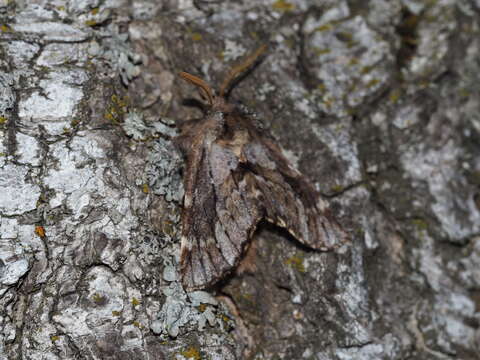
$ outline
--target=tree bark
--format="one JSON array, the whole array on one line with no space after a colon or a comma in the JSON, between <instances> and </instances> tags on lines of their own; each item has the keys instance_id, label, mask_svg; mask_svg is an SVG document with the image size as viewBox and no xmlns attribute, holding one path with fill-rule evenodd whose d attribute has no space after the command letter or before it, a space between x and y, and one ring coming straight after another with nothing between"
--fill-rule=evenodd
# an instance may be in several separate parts
<instances>
[{"instance_id":1,"label":"tree bark","mask_svg":"<svg viewBox=\"0 0 480 360\"><path fill-rule=\"evenodd\" d=\"M91 0L56 2L38 1L0 1L0 188L0 359L477 359L480 346L480 83L480 2L471 0L421 2L402 0L338 1L275 0L267 1L109 1ZM209 291L185 292L178 279L183 160L172 142L180 123L203 116L197 104L202 100L191 86L176 79L179 70L197 75L216 88L233 65L265 43L269 54L235 86L230 98L255 114L283 148L287 157L321 192L352 241L335 252L309 251L280 229L262 223L236 272Z\"/></svg>"}]
</instances>

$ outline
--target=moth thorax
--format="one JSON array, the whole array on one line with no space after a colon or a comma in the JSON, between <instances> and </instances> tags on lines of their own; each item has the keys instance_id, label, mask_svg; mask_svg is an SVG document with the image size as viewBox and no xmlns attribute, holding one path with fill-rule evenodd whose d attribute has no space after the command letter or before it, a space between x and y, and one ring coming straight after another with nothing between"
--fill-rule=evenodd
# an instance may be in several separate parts
<instances>
[{"instance_id":1,"label":"moth thorax","mask_svg":"<svg viewBox=\"0 0 480 360\"><path fill-rule=\"evenodd\" d=\"M218 110L211 113L211 115L212 119L216 121L218 123L223 125L225 121L225 116L223 112Z\"/></svg>"},{"instance_id":2,"label":"moth thorax","mask_svg":"<svg viewBox=\"0 0 480 360\"><path fill-rule=\"evenodd\" d=\"M212 110L224 113L229 113L233 111L234 110L234 106L226 101L224 97L219 96L215 96L213 99L212 106Z\"/></svg>"},{"instance_id":3,"label":"moth thorax","mask_svg":"<svg viewBox=\"0 0 480 360\"><path fill-rule=\"evenodd\" d=\"M225 124L225 117L223 112L217 110L213 110L215 111L209 113L206 120L208 125L207 126L207 131L205 134L205 142L210 143L216 140L219 135L224 132Z\"/></svg>"}]
</instances>

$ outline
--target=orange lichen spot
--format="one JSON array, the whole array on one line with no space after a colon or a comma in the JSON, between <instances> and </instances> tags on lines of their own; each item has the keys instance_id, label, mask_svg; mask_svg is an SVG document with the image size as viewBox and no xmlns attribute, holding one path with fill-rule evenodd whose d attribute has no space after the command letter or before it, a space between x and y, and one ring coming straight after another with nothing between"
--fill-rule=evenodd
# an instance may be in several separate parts
<instances>
[{"instance_id":1,"label":"orange lichen spot","mask_svg":"<svg viewBox=\"0 0 480 360\"><path fill-rule=\"evenodd\" d=\"M112 316L119 317L121 314L121 312L119 311L113 310L112 312Z\"/></svg>"},{"instance_id":2,"label":"orange lichen spot","mask_svg":"<svg viewBox=\"0 0 480 360\"><path fill-rule=\"evenodd\" d=\"M40 238L44 238L45 236L45 230L43 226L36 226L35 229L35 234L37 234Z\"/></svg>"},{"instance_id":3,"label":"orange lichen spot","mask_svg":"<svg viewBox=\"0 0 480 360\"><path fill-rule=\"evenodd\" d=\"M294 10L295 6L295 5L284 0L277 0L272 4L272 8L277 11L283 11L285 12Z\"/></svg>"},{"instance_id":4,"label":"orange lichen spot","mask_svg":"<svg viewBox=\"0 0 480 360\"><path fill-rule=\"evenodd\" d=\"M0 125L2 125L6 123L7 122L7 118L2 116L0 116Z\"/></svg>"},{"instance_id":5,"label":"orange lichen spot","mask_svg":"<svg viewBox=\"0 0 480 360\"><path fill-rule=\"evenodd\" d=\"M55 342L61 339L60 338L58 335L52 335L50 338L52 342Z\"/></svg>"},{"instance_id":6,"label":"orange lichen spot","mask_svg":"<svg viewBox=\"0 0 480 360\"><path fill-rule=\"evenodd\" d=\"M197 308L201 313L202 311L202 313L206 310L207 306L206 304L200 304Z\"/></svg>"},{"instance_id":7,"label":"orange lichen spot","mask_svg":"<svg viewBox=\"0 0 480 360\"><path fill-rule=\"evenodd\" d=\"M150 190L148 184L143 184L142 187L142 191L143 193L148 194Z\"/></svg>"},{"instance_id":8,"label":"orange lichen spot","mask_svg":"<svg viewBox=\"0 0 480 360\"><path fill-rule=\"evenodd\" d=\"M193 346L189 348L188 349L181 352L181 355L188 359L199 360L201 360L201 356L199 350L194 347Z\"/></svg>"}]
</instances>

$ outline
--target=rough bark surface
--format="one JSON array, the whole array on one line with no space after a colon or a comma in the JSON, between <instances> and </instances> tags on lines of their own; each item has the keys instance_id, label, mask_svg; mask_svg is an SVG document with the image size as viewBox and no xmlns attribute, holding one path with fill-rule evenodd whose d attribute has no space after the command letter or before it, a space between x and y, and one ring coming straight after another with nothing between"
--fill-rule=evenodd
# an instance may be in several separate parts
<instances>
[{"instance_id":1,"label":"rough bark surface","mask_svg":"<svg viewBox=\"0 0 480 360\"><path fill-rule=\"evenodd\" d=\"M166 0L0 0L0 359L478 359L480 335L480 6L479 0L317 0L246 0L242 1ZM183 161L172 143L177 124L202 115L187 99L199 98L193 89L176 78L178 71L188 71L216 86L231 66L263 43L269 43L269 56L233 90L231 99L253 111L283 147L288 158L318 187L353 240L337 252L321 253L307 250L277 228L262 225L237 272L215 289L186 293L177 280Z\"/></svg>"}]
</instances>

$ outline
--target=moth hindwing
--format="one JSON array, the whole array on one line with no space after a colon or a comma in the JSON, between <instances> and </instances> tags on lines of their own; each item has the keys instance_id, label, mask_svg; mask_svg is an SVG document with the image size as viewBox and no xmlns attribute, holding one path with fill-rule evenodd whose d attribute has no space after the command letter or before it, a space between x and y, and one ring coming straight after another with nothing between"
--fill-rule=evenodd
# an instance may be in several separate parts
<instances>
[{"instance_id":1,"label":"moth hindwing","mask_svg":"<svg viewBox=\"0 0 480 360\"><path fill-rule=\"evenodd\" d=\"M260 52L254 54L242 65L238 66L229 73L220 90L219 96L215 96L210 86L198 77L182 72L180 76L199 87L209 102L209 111L203 119L185 125L176 141L186 158L187 163L184 178L185 195L183 208L180 270L182 283L189 290L205 288L214 284L235 268L259 222L264 219L286 229L299 241L310 248L321 250L331 250L346 241L347 236L327 209L318 206L319 197L314 189L302 175L291 166L271 137L255 125L251 119L225 100L229 85L236 76L254 63Z\"/></svg>"}]
</instances>

